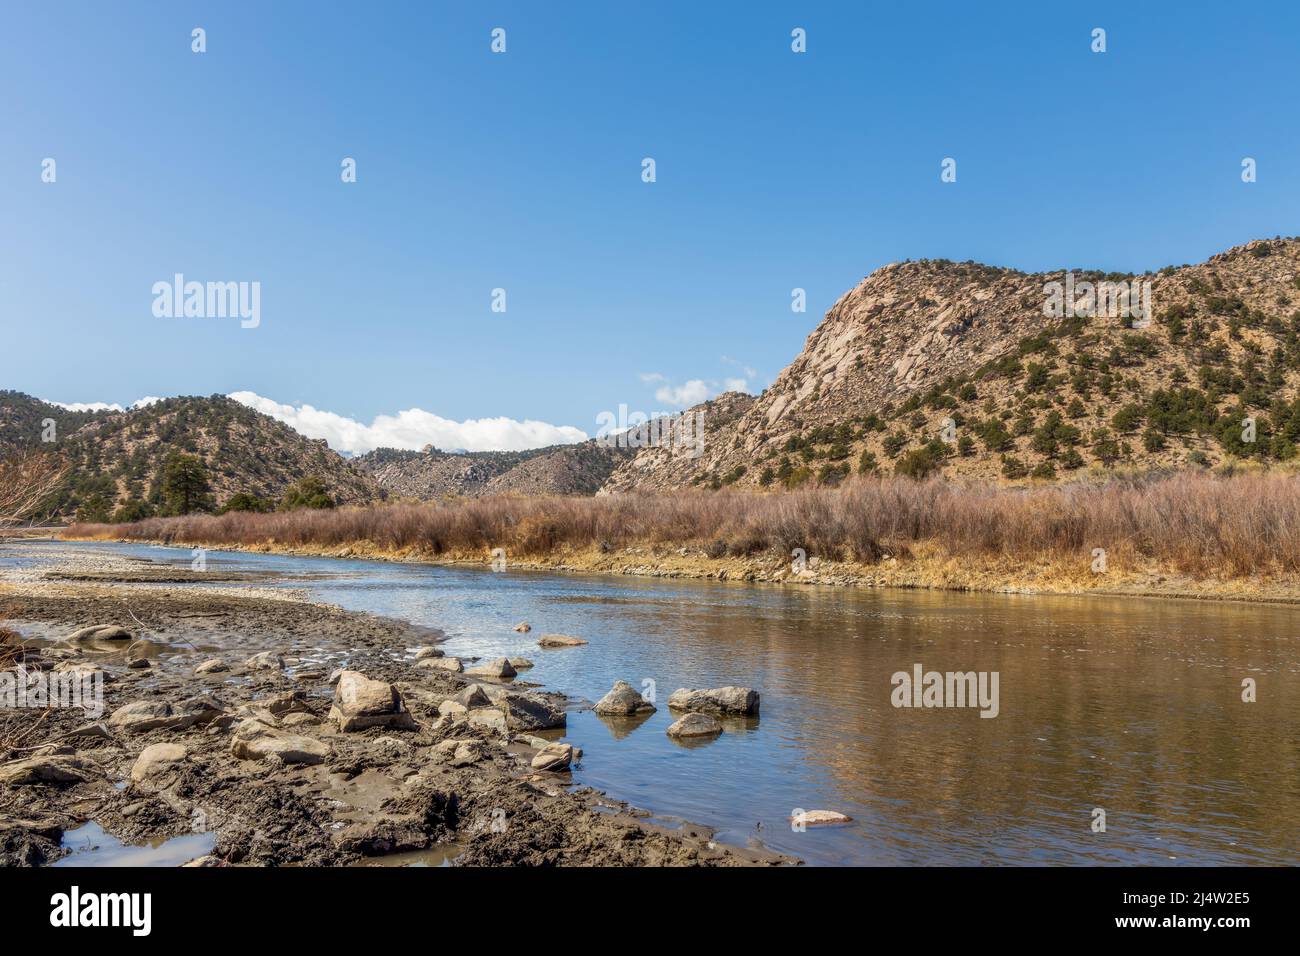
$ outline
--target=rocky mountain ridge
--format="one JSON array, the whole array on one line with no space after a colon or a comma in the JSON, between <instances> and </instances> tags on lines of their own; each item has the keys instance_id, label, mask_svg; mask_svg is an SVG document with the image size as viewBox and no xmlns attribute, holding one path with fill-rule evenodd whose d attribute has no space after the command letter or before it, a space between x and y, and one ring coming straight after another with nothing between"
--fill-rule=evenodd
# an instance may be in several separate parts
<instances>
[{"instance_id":1,"label":"rocky mountain ridge","mask_svg":"<svg viewBox=\"0 0 1300 956\"><path fill-rule=\"evenodd\" d=\"M1030 274L968 262L925 261L890 264L871 274L837 300L809 336L801 353L741 415L718 415L704 454L696 458L644 451L612 476L606 491L734 485L793 487L806 482L834 484L853 472L931 474L988 480L1055 479L1085 468L1210 466L1232 459L1286 460L1297 455L1300 416L1300 239L1253 241L1197 263L1139 276L1074 271L1067 280L1081 294L1085 283L1147 283L1152 306L1145 318L1112 309L1090 316L1082 294L1072 308L1049 314L1052 283L1066 284L1066 272Z\"/></svg>"}]
</instances>

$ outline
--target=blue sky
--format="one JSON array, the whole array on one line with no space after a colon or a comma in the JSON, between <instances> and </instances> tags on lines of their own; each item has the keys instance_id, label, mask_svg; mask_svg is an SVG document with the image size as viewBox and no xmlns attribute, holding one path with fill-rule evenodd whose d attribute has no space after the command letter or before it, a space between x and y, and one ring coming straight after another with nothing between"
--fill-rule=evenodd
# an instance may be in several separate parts
<instances>
[{"instance_id":1,"label":"blue sky","mask_svg":"<svg viewBox=\"0 0 1300 956\"><path fill-rule=\"evenodd\" d=\"M971 259L1032 270L1068 267L1137 271L1196 260L1254 238L1300 232L1300 125L1297 121L1300 4L1018 3L297 4L277 3L8 4L0 15L0 223L0 306L5 312L0 384L61 402L131 402L143 396L248 392L287 406L300 403L363 423L408 409L455 424L467 418L529 419L594 432L601 410L669 410L671 393L696 380L712 392L739 378L756 393L792 359L826 308L871 270L903 258ZM151 286L180 272L192 280L261 282L261 324L154 317ZM318 415L315 426L338 443L345 427ZM808 312L791 313L791 288L807 289ZM357 159L357 183L340 182L342 158ZM940 182L942 158L957 159L957 183ZM1259 181L1241 183L1240 163L1255 157ZM807 53L790 51L793 28L807 29ZM207 53L191 52L192 28L207 30ZM1092 28L1107 30L1107 52L1090 51ZM492 289L506 289L507 312L491 312ZM56 159L57 182L41 182L41 161ZM506 53L489 49L494 27L506 29ZM657 182L642 182L642 158L655 158ZM402 433L382 420L368 435Z\"/></svg>"}]
</instances>

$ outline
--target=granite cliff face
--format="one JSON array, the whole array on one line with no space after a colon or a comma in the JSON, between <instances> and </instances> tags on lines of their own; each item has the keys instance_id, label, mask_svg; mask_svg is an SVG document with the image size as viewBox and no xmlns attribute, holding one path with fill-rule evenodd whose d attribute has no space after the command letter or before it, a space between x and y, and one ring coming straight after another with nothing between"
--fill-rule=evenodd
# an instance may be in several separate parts
<instances>
[{"instance_id":1,"label":"granite cliff face","mask_svg":"<svg viewBox=\"0 0 1300 956\"><path fill-rule=\"evenodd\" d=\"M694 460L646 449L612 475L605 492L697 486L833 483L858 470L986 478L1060 478L1083 467L1208 465L1233 457L1290 458L1300 437L1300 407L1293 407L1300 383L1300 239L1254 241L1195 265L1168 268L1143 276L1079 272L1030 274L971 263L926 261L891 264L871 274L837 301L809 336L802 351L763 394L713 417L705 453ZM1118 282L1135 291L1131 309L1089 305L1087 289ZM1052 301L1051 283L1069 284L1076 307L1045 314ZM1254 440L1241 439L1246 418L1254 419ZM1151 308L1140 314L1145 290Z\"/></svg>"}]
</instances>

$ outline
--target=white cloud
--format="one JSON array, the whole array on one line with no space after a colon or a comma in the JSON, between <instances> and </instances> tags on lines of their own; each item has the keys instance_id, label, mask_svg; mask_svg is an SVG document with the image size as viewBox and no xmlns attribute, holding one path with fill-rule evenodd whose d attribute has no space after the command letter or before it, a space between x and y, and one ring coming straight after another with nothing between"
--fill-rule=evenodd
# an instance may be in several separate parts
<instances>
[{"instance_id":1,"label":"white cloud","mask_svg":"<svg viewBox=\"0 0 1300 956\"><path fill-rule=\"evenodd\" d=\"M92 402L88 403L69 403L46 400L48 404L63 408L73 412L94 412L105 411L122 412L126 410L122 405L115 403ZM143 407L161 400L156 397L147 397L137 400L128 407L132 408Z\"/></svg>"},{"instance_id":2,"label":"white cloud","mask_svg":"<svg viewBox=\"0 0 1300 956\"><path fill-rule=\"evenodd\" d=\"M680 386L666 385L662 386L655 391L655 400L672 405L685 407L694 405L704 401L710 397L711 392L710 385L702 380L696 379L687 382Z\"/></svg>"},{"instance_id":3,"label":"white cloud","mask_svg":"<svg viewBox=\"0 0 1300 956\"><path fill-rule=\"evenodd\" d=\"M394 415L379 415L368 424L305 404L283 404L246 390L228 395L234 400L285 423L307 437L325 440L336 451L361 454L379 447L418 450L429 444L444 450L488 451L493 450L516 451L556 444L567 444L586 440L587 434L574 426L558 426L535 420L516 420L504 417L456 421L416 408L400 411Z\"/></svg>"},{"instance_id":4,"label":"white cloud","mask_svg":"<svg viewBox=\"0 0 1300 956\"><path fill-rule=\"evenodd\" d=\"M744 373L746 380L757 377L757 371L753 368L745 364L738 360L728 356L724 355L720 357L723 362L740 368Z\"/></svg>"},{"instance_id":5,"label":"white cloud","mask_svg":"<svg viewBox=\"0 0 1300 956\"><path fill-rule=\"evenodd\" d=\"M96 402L90 403L67 403L55 401L47 401L48 404L63 408L72 412L91 412L108 411L121 412L125 410L121 404Z\"/></svg>"},{"instance_id":6,"label":"white cloud","mask_svg":"<svg viewBox=\"0 0 1300 956\"><path fill-rule=\"evenodd\" d=\"M726 378L720 383L716 381L698 379L690 380L681 385L664 384L655 390L655 400L672 406L687 407L701 403L726 391L749 392L749 385L746 378Z\"/></svg>"}]
</instances>

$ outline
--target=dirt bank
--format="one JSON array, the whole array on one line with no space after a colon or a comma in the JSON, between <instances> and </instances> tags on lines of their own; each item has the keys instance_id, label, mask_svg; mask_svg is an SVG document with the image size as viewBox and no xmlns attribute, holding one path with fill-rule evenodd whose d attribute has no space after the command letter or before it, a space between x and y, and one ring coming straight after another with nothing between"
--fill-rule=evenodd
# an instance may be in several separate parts
<instances>
[{"instance_id":1,"label":"dirt bank","mask_svg":"<svg viewBox=\"0 0 1300 956\"><path fill-rule=\"evenodd\" d=\"M1300 576L1279 571L1248 576L1197 577L1162 567L1157 562L1137 558L1122 549L1110 554L1103 570L1095 570L1097 559L1045 559L1029 562L1007 556L976 559L953 557L934 544L913 545L908 552L872 563L828 561L809 554L797 571L793 557L771 552L748 557L712 557L702 548L649 545L616 549L558 547L545 556L506 556L505 568L770 583L795 586L922 589L1021 594L1130 596L1300 604ZM387 550L362 540L343 546L288 546L269 541L253 546L173 539L147 542L153 544L304 556L488 567L496 560L489 551L448 551L434 556L416 549ZM87 539L69 535L65 540L129 540L102 536Z\"/></svg>"},{"instance_id":2,"label":"dirt bank","mask_svg":"<svg viewBox=\"0 0 1300 956\"><path fill-rule=\"evenodd\" d=\"M525 669L512 681L491 681L426 666L443 634L427 628L308 602L294 592L139 583L169 577L170 571L123 558L69 554L50 580L41 572L10 573L0 584L0 605L12 634L0 650L33 672L87 668L103 672L104 711L97 719L73 708L6 712L0 725L0 865L41 865L60 857L62 834L92 820L124 843L140 844L192 833L212 834L204 865L349 865L455 844L455 865L739 865L795 862L777 854L716 844L705 827L667 825L590 789L571 790L568 772L533 769L533 758L563 730L525 730L506 701L560 715L569 701L528 684ZM340 668L392 686L402 701L386 726L344 732L330 715ZM489 699L465 709L445 705L475 682ZM87 625L118 625L130 637L69 636Z\"/></svg>"}]
</instances>

